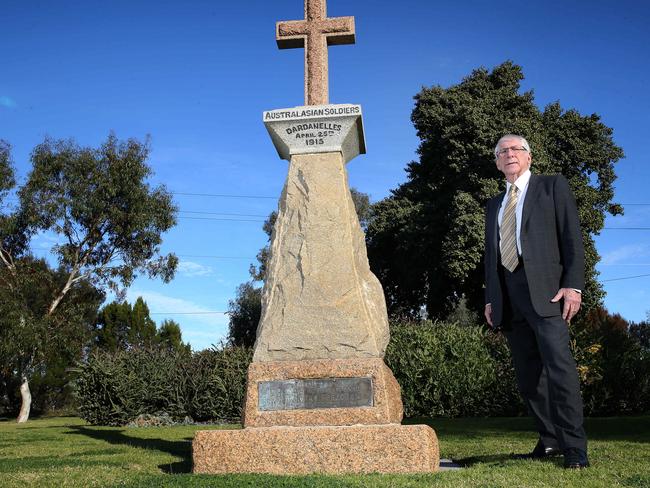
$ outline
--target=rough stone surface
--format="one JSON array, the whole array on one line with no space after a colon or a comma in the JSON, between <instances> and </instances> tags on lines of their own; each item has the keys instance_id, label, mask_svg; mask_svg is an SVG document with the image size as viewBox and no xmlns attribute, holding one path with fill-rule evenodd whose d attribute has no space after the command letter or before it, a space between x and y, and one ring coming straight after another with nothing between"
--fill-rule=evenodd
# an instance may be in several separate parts
<instances>
[{"instance_id":1,"label":"rough stone surface","mask_svg":"<svg viewBox=\"0 0 650 488\"><path fill-rule=\"evenodd\" d=\"M423 425L389 425L369 426L355 426L246 428L242 430L222 430L200 431L196 433L193 448L194 472L207 474L238 473L300 474L319 473L335 474L346 473L420 473L437 471L439 466L439 452L436 434L430 427Z\"/></svg>"},{"instance_id":2,"label":"rough stone surface","mask_svg":"<svg viewBox=\"0 0 650 488\"><path fill-rule=\"evenodd\" d=\"M400 388L390 369L386 366L381 358L367 359L260 362L252 362L248 371L247 390L244 413L244 427L268 427L277 425L292 426L325 425L383 424L400 424L403 415ZM258 409L258 391L257 384L262 381L297 379L328 378L371 377L373 382L373 407L306 409L263 411Z\"/></svg>"},{"instance_id":3,"label":"rough stone surface","mask_svg":"<svg viewBox=\"0 0 650 488\"><path fill-rule=\"evenodd\" d=\"M277 22L276 27L276 40L279 48L305 48L305 105L319 105L328 103L328 45L337 44L353 44L355 40L355 32L354 17L344 17L328 18L326 12L326 0L305 0L305 15L304 20Z\"/></svg>"},{"instance_id":4,"label":"rough stone surface","mask_svg":"<svg viewBox=\"0 0 650 488\"><path fill-rule=\"evenodd\" d=\"M382 287L369 268L363 232L360 227L349 189L344 161L340 152L331 153L294 155L291 159L287 181L280 200L279 211L271 242L271 256L262 298L262 314L258 328L253 361L286 361L306 359L339 359L369 357L383 357L389 338L388 320Z\"/></svg>"}]
</instances>

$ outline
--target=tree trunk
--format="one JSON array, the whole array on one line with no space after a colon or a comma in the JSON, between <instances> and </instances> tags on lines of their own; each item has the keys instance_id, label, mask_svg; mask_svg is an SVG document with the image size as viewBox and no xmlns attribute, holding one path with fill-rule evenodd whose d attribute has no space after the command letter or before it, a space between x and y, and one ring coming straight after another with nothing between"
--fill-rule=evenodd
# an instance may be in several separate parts
<instances>
[{"instance_id":1,"label":"tree trunk","mask_svg":"<svg viewBox=\"0 0 650 488\"><path fill-rule=\"evenodd\" d=\"M20 412L16 422L23 423L27 421L29 417L31 406L32 399L27 377L22 375L22 383L20 387L21 396L22 402Z\"/></svg>"}]
</instances>

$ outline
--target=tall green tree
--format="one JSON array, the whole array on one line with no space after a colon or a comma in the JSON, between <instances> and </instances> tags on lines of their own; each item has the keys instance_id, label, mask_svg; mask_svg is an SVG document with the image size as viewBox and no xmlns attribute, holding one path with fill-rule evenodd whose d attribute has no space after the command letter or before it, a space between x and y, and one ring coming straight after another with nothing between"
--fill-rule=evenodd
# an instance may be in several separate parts
<instances>
[{"instance_id":1,"label":"tall green tree","mask_svg":"<svg viewBox=\"0 0 650 488\"><path fill-rule=\"evenodd\" d=\"M14 391L20 387L21 394L29 399L33 392L36 396L36 410L42 410L47 407L61 407L69 398L68 377L64 369L82 358L93 336L95 317L99 306L105 295L87 281L76 282L69 290L67 299L62 301L55 314L47 314L49 304L68 277L65 269L52 269L44 259L37 259L26 255L14 261L16 276L12 276L6 267L0 268L0 374L4 377L7 390L5 394L9 400L8 410L13 410L15 399ZM21 415L28 415L31 408L31 401L23 402ZM26 375L35 388L26 389L21 378Z\"/></svg>"},{"instance_id":2,"label":"tall green tree","mask_svg":"<svg viewBox=\"0 0 650 488\"><path fill-rule=\"evenodd\" d=\"M183 342L181 329L179 324L170 319L165 319L158 329L156 339L159 346L169 351L182 352L190 353L191 349L190 345Z\"/></svg>"},{"instance_id":3,"label":"tall green tree","mask_svg":"<svg viewBox=\"0 0 650 488\"><path fill-rule=\"evenodd\" d=\"M114 353L119 351L160 347L172 351L190 351L190 346L183 343L180 325L172 320L164 320L159 329L150 316L150 312L148 306L142 297L138 297L133 305L126 301L114 301L106 305L99 311L96 324L95 339L96 347L104 351Z\"/></svg>"},{"instance_id":4,"label":"tall green tree","mask_svg":"<svg viewBox=\"0 0 650 488\"><path fill-rule=\"evenodd\" d=\"M105 351L114 352L127 349L129 346L129 334L131 325L132 307L127 301L121 302L115 301L104 306L100 311L98 315L97 321L96 344L98 348Z\"/></svg>"},{"instance_id":5,"label":"tall green tree","mask_svg":"<svg viewBox=\"0 0 650 488\"><path fill-rule=\"evenodd\" d=\"M65 278L48 299L45 316L49 324L62 324L62 320L55 320L55 314L77 284L87 282L100 289L109 288L119 293L141 273L168 281L173 277L178 261L174 254L160 255L161 235L175 225L177 209L164 185L152 189L147 181L152 172L147 163L149 145L133 139L121 143L112 133L98 149L80 147L73 141L54 141L47 139L35 148L31 156L32 168L24 185L18 189L19 204L14 210L3 205L0 220L0 260L8 287L18 290L26 272L18 264L21 257L28 255L30 238L38 232L50 232L61 242L52 248L52 254L57 260ZM19 421L27 421L31 399L28 380L34 371L34 364L28 364L20 373L23 404ZM0 150L1 178L0 196L5 194L16 184L4 168L10 166L8 145L4 144ZM16 327L36 328L26 314L16 318ZM61 326L51 325L49 333L57 334Z\"/></svg>"},{"instance_id":6,"label":"tall green tree","mask_svg":"<svg viewBox=\"0 0 650 488\"><path fill-rule=\"evenodd\" d=\"M132 347L152 347L157 341L157 331L155 322L151 319L149 309L142 297L138 297L132 308L132 314L128 341Z\"/></svg>"},{"instance_id":7,"label":"tall green tree","mask_svg":"<svg viewBox=\"0 0 650 488\"><path fill-rule=\"evenodd\" d=\"M407 164L407 181L396 188L389 197L374 205L366 234L371 267L383 284L390 314L417 317L425 310L431 318L444 318L464 296L473 311L482 311L484 207L487 200L503 190L502 176L495 167L493 148L502 135L510 133L523 135L531 144L533 160L531 171L541 174L561 173L566 176L577 200L586 253L586 289L582 299L586 311L599 304L604 294L595 266L599 258L592 238L602 230L606 213L616 215L622 213L622 206L613 203L614 164L623 156L623 151L613 142L612 129L603 124L597 114L582 115L573 109L563 109L557 101L540 110L535 103L532 91L521 93L522 68L510 62L506 62L489 71L483 68L475 70L459 84L446 88L438 86L423 89L416 96L412 119L421 142L418 148L419 160Z\"/></svg>"}]
</instances>

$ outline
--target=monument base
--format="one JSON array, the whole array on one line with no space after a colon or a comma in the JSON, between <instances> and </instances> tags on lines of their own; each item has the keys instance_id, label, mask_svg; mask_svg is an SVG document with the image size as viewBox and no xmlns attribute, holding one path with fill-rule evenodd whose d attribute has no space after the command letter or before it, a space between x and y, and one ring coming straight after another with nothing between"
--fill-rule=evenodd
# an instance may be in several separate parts
<instances>
[{"instance_id":1,"label":"monument base","mask_svg":"<svg viewBox=\"0 0 650 488\"><path fill-rule=\"evenodd\" d=\"M243 427L295 426L377 424L398 424L402 421L403 410L399 386L391 371L385 364L382 358L357 358L353 359L285 361L269 362L254 362L249 365ZM266 382L288 380L324 380L329 378L367 380L371 382L370 399L368 406L354 407L342 403L343 398L337 396L321 398L321 400L330 400L331 404L308 407L297 405L286 406L265 410L260 407L259 386Z\"/></svg>"},{"instance_id":2,"label":"monument base","mask_svg":"<svg viewBox=\"0 0 650 488\"><path fill-rule=\"evenodd\" d=\"M216 430L196 432L193 444L193 473L210 474L242 473L297 474L321 473L326 474L367 473L426 473L438 471L439 465L439 449L435 431L426 425L408 425L388 424L384 425L323 426L245 428L241 430Z\"/></svg>"}]
</instances>

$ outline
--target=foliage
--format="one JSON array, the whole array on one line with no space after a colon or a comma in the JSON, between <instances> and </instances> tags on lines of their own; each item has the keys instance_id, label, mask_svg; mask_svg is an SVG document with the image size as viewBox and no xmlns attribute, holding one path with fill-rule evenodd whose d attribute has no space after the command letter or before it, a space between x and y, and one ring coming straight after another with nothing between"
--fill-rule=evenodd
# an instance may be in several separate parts
<instances>
[{"instance_id":1,"label":"foliage","mask_svg":"<svg viewBox=\"0 0 650 488\"><path fill-rule=\"evenodd\" d=\"M86 281L78 281L70 288L68 300L63 301L55 314L47 315L47 306L68 277L66 271L60 268L56 270L51 269L45 260L27 256L14 261L15 276L11 276L11 271L6 267L0 269L0 370L6 390L0 395L5 398L4 407L8 412L15 413L20 402L17 392L24 376L28 375L32 384L32 393L35 398L34 409L37 413L45 410L62 408L69 402L70 396L66 368L82 358L86 347L92 339L94 322L98 307L104 298L103 293Z\"/></svg>"},{"instance_id":2,"label":"foliage","mask_svg":"<svg viewBox=\"0 0 650 488\"><path fill-rule=\"evenodd\" d=\"M220 429L225 427L210 425L183 425L145 428L99 427L90 426L78 418L36 419L28 430L9 422L0 422L0 486L60 487L64 486L197 487L228 488L253 487L276 488L338 488L345 487L368 488L430 488L488 487L495 488L526 487L546 488L647 487L650 483L650 417L634 417L587 419L587 430L591 437L589 445L592 467L578 473L568 472L561 468L561 458L541 462L514 459L513 453L529 452L536 441L529 418L508 418L418 419L417 423L428 423L436 432L440 442L440 458L454 459L465 465L464 469L428 474L377 474L285 476L254 474L197 475L192 473L192 445L190 441L198 430Z\"/></svg>"},{"instance_id":3,"label":"foliage","mask_svg":"<svg viewBox=\"0 0 650 488\"><path fill-rule=\"evenodd\" d=\"M7 192L14 187L15 183L14 171L11 159L11 146L4 140L0 139L0 201L2 201Z\"/></svg>"},{"instance_id":4,"label":"foliage","mask_svg":"<svg viewBox=\"0 0 650 488\"><path fill-rule=\"evenodd\" d=\"M572 325L572 343L583 387L585 410L588 414L607 415L616 415L642 413L650 411L650 354L638 337L631 333L629 325L619 314L612 314L600 307L592 310L579 321Z\"/></svg>"},{"instance_id":5,"label":"foliage","mask_svg":"<svg viewBox=\"0 0 650 488\"><path fill-rule=\"evenodd\" d=\"M521 414L522 405L518 398L511 365L507 357L505 341L488 339L489 333L478 327L465 327L454 324L423 322L391 324L391 340L386 355L386 363L392 370L401 387L405 416L410 417L447 417Z\"/></svg>"},{"instance_id":6,"label":"foliage","mask_svg":"<svg viewBox=\"0 0 650 488\"><path fill-rule=\"evenodd\" d=\"M77 381L80 415L93 424L124 425L141 414L159 415L165 413L176 419L188 416L197 421L220 421L240 418L245 391L246 374L252 353L251 348L225 346L190 354L182 351L167 351L160 348L123 350L115 353L95 352L81 367ZM391 323L391 338L385 360L400 384L405 417L438 417L522 415L526 411L517 390L510 352L504 336L476 326L424 321ZM572 325L574 351L579 366L586 415L604 415L650 412L650 357L635 338L627 332L627 323L602 311L594 311L588 315L590 321Z\"/></svg>"},{"instance_id":7,"label":"foliage","mask_svg":"<svg viewBox=\"0 0 650 488\"><path fill-rule=\"evenodd\" d=\"M182 340L182 334L180 326L178 323L170 319L165 319L157 330L156 339L159 346L169 351L184 351L188 353L191 352L191 347L189 344L185 344Z\"/></svg>"},{"instance_id":8,"label":"foliage","mask_svg":"<svg viewBox=\"0 0 650 488\"><path fill-rule=\"evenodd\" d=\"M104 306L99 312L97 322L96 343L99 348L105 351L111 352L115 352L122 349L127 349L129 344L128 337L129 337L132 308L130 304L125 301L122 303L115 301Z\"/></svg>"},{"instance_id":9,"label":"foliage","mask_svg":"<svg viewBox=\"0 0 650 488\"><path fill-rule=\"evenodd\" d=\"M180 326L172 320L165 320L161 325L160 329L156 328L155 322L151 319L149 309L142 297L138 297L133 305L127 302L114 301L104 306L100 311L97 318L95 344L99 349L109 352L138 348L162 347L166 349L177 351L183 350L190 351L190 346L183 343Z\"/></svg>"},{"instance_id":10,"label":"foliage","mask_svg":"<svg viewBox=\"0 0 650 488\"><path fill-rule=\"evenodd\" d=\"M462 326L477 326L480 322L479 315L475 311L468 309L467 300L463 295L459 301L455 303L450 314L446 317L445 322L451 323L455 323Z\"/></svg>"},{"instance_id":11,"label":"foliage","mask_svg":"<svg viewBox=\"0 0 650 488\"><path fill-rule=\"evenodd\" d=\"M600 303L603 295L595 267L599 258L592 236L603 229L605 214L622 214L621 206L613 203L614 165L624 154L612 141L612 129L604 125L597 114L584 116L572 109L564 110L557 101L540 110L535 104L532 92L520 93L523 72L519 66L507 61L489 72L483 68L475 70L459 84L448 88L437 86L425 88L416 96L412 119L420 139L419 160L407 165L408 180L392 191L392 195L372 206L367 232L368 253L372 269L383 284L390 315L418 318L424 306L430 318L445 318L462 297L466 297L470 309L479 312L483 310L482 269L484 209L487 200L500 192L502 177L495 166L493 149L498 139L506 133L522 134L531 143L533 158L532 170L538 174L561 173L567 177L577 201L585 245L587 282L583 307L587 311Z\"/></svg>"},{"instance_id":12,"label":"foliage","mask_svg":"<svg viewBox=\"0 0 650 488\"><path fill-rule=\"evenodd\" d=\"M354 187L350 187L350 192L355 208L356 213L359 220L360 226L365 230L369 219L371 206L370 201L370 196L367 194L358 190Z\"/></svg>"},{"instance_id":13,"label":"foliage","mask_svg":"<svg viewBox=\"0 0 650 488\"><path fill-rule=\"evenodd\" d=\"M0 221L0 278L6 294L4 303L12 312L3 319L12 322L8 327L12 333L4 347L6 356L15 358L13 370L25 388L42 367L48 342L59 342L62 346L77 345L77 339L89 340L87 334L70 332L70 328L87 316L76 309L95 303L75 296L75 290L92 288L95 293L107 287L119 292L119 286L128 286L140 271L152 277L159 276L166 282L172 278L178 261L174 255L160 256L161 235L175 224L177 208L172 204L170 193L163 187L151 188L146 180L152 172L146 162L149 150L148 144L132 140L120 142L111 134L99 149L81 148L72 141L54 141L47 139L35 148L31 156L32 168L25 183L17 191L19 201L16 208L1 206ZM29 251L30 240L38 231L53 234L60 242L51 249L59 264L55 275L36 264ZM0 142L0 197L4 198L15 185L10 160L8 143ZM152 329L143 323L143 334ZM24 408L29 403L27 395L24 399Z\"/></svg>"},{"instance_id":14,"label":"foliage","mask_svg":"<svg viewBox=\"0 0 650 488\"><path fill-rule=\"evenodd\" d=\"M252 263L249 268L249 273L253 281L266 281L267 266L270 258L270 242L275 224L278 215L276 211L272 211L263 224L263 230L267 236L267 243L258 253L256 257L258 262L257 266Z\"/></svg>"},{"instance_id":15,"label":"foliage","mask_svg":"<svg viewBox=\"0 0 650 488\"><path fill-rule=\"evenodd\" d=\"M64 243L53 248L61 264L69 269L71 281L83 277L117 290L119 285L128 286L136 276L138 270L145 271L150 277L161 276L164 282L172 279L178 260L174 255L155 257L162 241L161 234L175 225L177 208L173 205L171 194L162 186L152 189L146 181L152 171L146 163L150 147L133 139L120 143L112 133L99 149L83 148L70 141L54 141L47 139L35 148L32 154L33 167L24 186L19 190L20 210L31 230L52 231L64 239Z\"/></svg>"},{"instance_id":16,"label":"foliage","mask_svg":"<svg viewBox=\"0 0 650 488\"><path fill-rule=\"evenodd\" d=\"M261 287L257 287L251 282L247 282L240 285L237 289L236 298L229 301L228 312L229 316L228 335L228 342L235 346L240 346L251 347L255 344L257 327L261 316Z\"/></svg>"},{"instance_id":17,"label":"foliage","mask_svg":"<svg viewBox=\"0 0 650 488\"><path fill-rule=\"evenodd\" d=\"M191 355L185 350L172 351L161 348L138 348L113 352L95 351L79 368L75 385L79 414L85 420L94 425L125 425L142 415L168 415L174 419L190 418L201 421L216 421L236 419L240 417L245 388L246 371L251 358L250 350L242 348L228 348L205 350Z\"/></svg>"},{"instance_id":18,"label":"foliage","mask_svg":"<svg viewBox=\"0 0 650 488\"><path fill-rule=\"evenodd\" d=\"M145 349L122 350L115 353L94 352L81 368L81 372L75 382L79 414L85 420L94 425L123 425L143 414L152 414L167 413L173 418L183 418L186 414L185 407L187 392L187 355L180 353L172 353L157 348Z\"/></svg>"},{"instance_id":19,"label":"foliage","mask_svg":"<svg viewBox=\"0 0 650 488\"><path fill-rule=\"evenodd\" d=\"M631 335L636 338L644 349L650 353L650 312L647 312L647 320L637 323L630 323L629 330Z\"/></svg>"},{"instance_id":20,"label":"foliage","mask_svg":"<svg viewBox=\"0 0 650 488\"><path fill-rule=\"evenodd\" d=\"M241 418L246 388L246 380L248 367L252 359L252 349L244 347L225 347L200 351L194 354L191 361L191 373L189 380L191 394L188 400L187 412L195 421L231 421Z\"/></svg>"}]
</instances>

